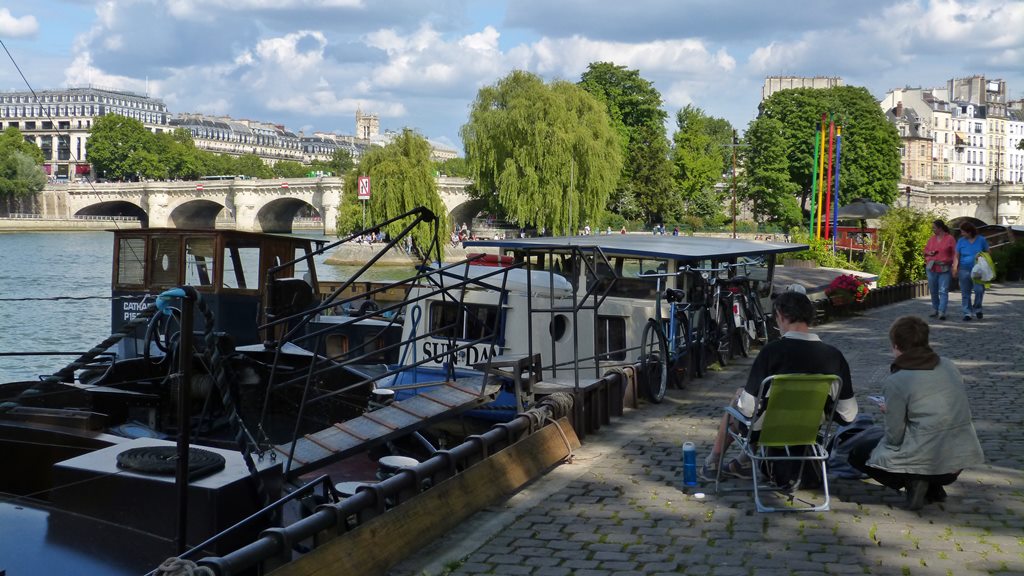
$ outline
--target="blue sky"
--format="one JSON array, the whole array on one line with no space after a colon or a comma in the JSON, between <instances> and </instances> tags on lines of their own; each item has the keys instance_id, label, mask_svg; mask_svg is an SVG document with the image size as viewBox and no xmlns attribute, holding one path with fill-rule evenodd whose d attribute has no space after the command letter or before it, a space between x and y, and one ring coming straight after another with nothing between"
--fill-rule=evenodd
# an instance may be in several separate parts
<instances>
[{"instance_id":1,"label":"blue sky","mask_svg":"<svg viewBox=\"0 0 1024 576\"><path fill-rule=\"evenodd\" d=\"M458 134L477 91L519 67L552 79L577 80L590 61L610 61L637 69L659 89L670 114L691 103L742 128L754 117L765 75L840 75L846 83L866 86L879 98L892 87L943 85L948 78L979 74L1006 79L1012 98L1024 98L1024 2L1011 0L817 0L635 0L629 3L593 0L151 0L0 0L0 35L35 90L92 85L149 93L164 100L172 112L202 112L279 123L293 130L353 133L355 109L379 114L383 128L411 127L462 152ZM25 86L5 54L0 54L0 90L25 90Z\"/></svg>"}]
</instances>

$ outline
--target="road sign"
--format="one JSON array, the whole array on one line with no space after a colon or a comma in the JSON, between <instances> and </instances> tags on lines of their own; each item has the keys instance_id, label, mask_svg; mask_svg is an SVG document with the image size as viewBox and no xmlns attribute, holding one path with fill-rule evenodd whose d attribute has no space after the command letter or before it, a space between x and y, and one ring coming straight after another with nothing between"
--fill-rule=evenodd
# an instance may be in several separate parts
<instances>
[{"instance_id":1,"label":"road sign","mask_svg":"<svg viewBox=\"0 0 1024 576\"><path fill-rule=\"evenodd\" d=\"M289 188L289 186L287 182L282 182L280 186L281 188L285 189Z\"/></svg>"},{"instance_id":2,"label":"road sign","mask_svg":"<svg viewBox=\"0 0 1024 576\"><path fill-rule=\"evenodd\" d=\"M360 200L369 200L371 196L371 185L369 176L360 176L357 181L358 185L357 198Z\"/></svg>"},{"instance_id":3,"label":"road sign","mask_svg":"<svg viewBox=\"0 0 1024 576\"><path fill-rule=\"evenodd\" d=\"M201 183L195 185L196 192L197 191L203 191L204 189L204 185Z\"/></svg>"}]
</instances>

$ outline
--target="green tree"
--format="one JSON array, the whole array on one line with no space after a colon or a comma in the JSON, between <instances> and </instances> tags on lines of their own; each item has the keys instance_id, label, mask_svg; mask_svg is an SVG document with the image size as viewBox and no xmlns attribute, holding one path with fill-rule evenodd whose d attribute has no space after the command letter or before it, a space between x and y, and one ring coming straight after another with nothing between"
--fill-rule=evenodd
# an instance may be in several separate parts
<instances>
[{"instance_id":1,"label":"green tree","mask_svg":"<svg viewBox=\"0 0 1024 576\"><path fill-rule=\"evenodd\" d=\"M926 275L925 269L924 248L932 232L932 224L937 218L937 214L904 207L893 207L881 218L878 234L882 249L882 270L879 276L879 285L889 285L923 279Z\"/></svg>"},{"instance_id":2,"label":"green tree","mask_svg":"<svg viewBox=\"0 0 1024 576\"><path fill-rule=\"evenodd\" d=\"M438 174L453 177L469 177L470 173L468 165L465 158L457 157L434 163L435 170Z\"/></svg>"},{"instance_id":3,"label":"green tree","mask_svg":"<svg viewBox=\"0 0 1024 576\"><path fill-rule=\"evenodd\" d=\"M26 141L22 133L16 127L9 127L0 134L0 158L4 158L14 152L19 152L27 157L37 164L44 162L44 156L41 150L34 144Z\"/></svg>"},{"instance_id":4,"label":"green tree","mask_svg":"<svg viewBox=\"0 0 1024 576\"><path fill-rule=\"evenodd\" d=\"M342 176L352 169L355 163L350 152L346 149L338 148L332 154L331 158L328 161L318 160L311 161L310 168L313 171L329 172L335 176Z\"/></svg>"},{"instance_id":5,"label":"green tree","mask_svg":"<svg viewBox=\"0 0 1024 576\"><path fill-rule=\"evenodd\" d=\"M22 208L23 204L32 200L37 193L43 189L46 183L46 176L36 159L23 151L17 149L0 152L0 198L4 198L5 212L9 214L15 205L14 211L22 212L27 210Z\"/></svg>"},{"instance_id":6,"label":"green tree","mask_svg":"<svg viewBox=\"0 0 1024 576\"><path fill-rule=\"evenodd\" d=\"M115 114L108 114L95 119L92 126L87 144L87 157L94 167L98 176L111 180L126 180L139 176L140 168L133 163L133 158L137 160L140 152L154 149L153 136L144 126L141 121Z\"/></svg>"},{"instance_id":7,"label":"green tree","mask_svg":"<svg viewBox=\"0 0 1024 576\"><path fill-rule=\"evenodd\" d=\"M725 194L714 187L720 181L726 170L725 159L729 157L721 151L731 140L732 131L730 126L728 140L722 143L722 120L707 116L703 110L690 104L677 112L677 129L673 136L674 146L673 159L677 172L677 182L683 201L685 214L701 218L705 224L718 225L725 221L724 209Z\"/></svg>"},{"instance_id":8,"label":"green tree","mask_svg":"<svg viewBox=\"0 0 1024 576\"><path fill-rule=\"evenodd\" d=\"M229 172L229 174L234 174L243 175L255 178L266 179L273 178L274 174L271 168L258 156L254 154L244 154L233 161L235 172Z\"/></svg>"},{"instance_id":9,"label":"green tree","mask_svg":"<svg viewBox=\"0 0 1024 576\"><path fill-rule=\"evenodd\" d=\"M784 229L799 225L802 218L796 198L797 185L790 180L788 160L785 153L785 143L783 135L783 127L779 121L770 117L761 117L750 122L744 138L746 146L742 148L744 174L742 190L744 199L750 203L752 212L757 222L778 225ZM757 154L751 154L751 150L756 150Z\"/></svg>"},{"instance_id":10,"label":"green tree","mask_svg":"<svg viewBox=\"0 0 1024 576\"><path fill-rule=\"evenodd\" d=\"M579 85L603 103L615 130L619 135L623 151L624 163L614 191L610 195L607 208L628 219L642 218L649 223L662 220L675 209L678 203L673 180L673 173L668 142L663 125L668 114L662 109L662 98L651 82L641 77L638 71L608 62L596 62L590 64L581 77Z\"/></svg>"},{"instance_id":11,"label":"green tree","mask_svg":"<svg viewBox=\"0 0 1024 576\"><path fill-rule=\"evenodd\" d=\"M538 76L517 69L493 85L480 89L471 109L469 121L461 129L468 164L479 195L520 227L533 225L555 234L573 233L584 223L597 224L619 177L622 163L621 141L613 129L604 106L576 85L561 81L545 84Z\"/></svg>"},{"instance_id":12,"label":"green tree","mask_svg":"<svg viewBox=\"0 0 1024 576\"><path fill-rule=\"evenodd\" d=\"M156 155L166 170L165 178L191 180L203 175L199 152L195 147L191 134L187 129L177 128L174 132L170 133L165 132L153 135L149 149Z\"/></svg>"},{"instance_id":13,"label":"green tree","mask_svg":"<svg viewBox=\"0 0 1024 576\"><path fill-rule=\"evenodd\" d=\"M814 152L815 129L820 123L822 114L831 114L842 124L842 137L840 179L840 203L844 204L855 198L865 198L891 205L897 194L900 174L899 137L895 127L889 123L872 95L863 87L844 86L827 89L793 89L776 92L761 104L761 117L769 117L781 122L791 181L797 185L801 198L801 207L809 210ZM755 148L749 152L755 156L762 152Z\"/></svg>"},{"instance_id":14,"label":"green tree","mask_svg":"<svg viewBox=\"0 0 1024 576\"><path fill-rule=\"evenodd\" d=\"M297 178L306 177L310 171L310 167L294 161L283 160L275 163L272 169L274 176L280 178Z\"/></svg>"},{"instance_id":15,"label":"green tree","mask_svg":"<svg viewBox=\"0 0 1024 576\"><path fill-rule=\"evenodd\" d=\"M339 213L339 234L347 234L362 226L353 226L354 215L361 212L357 197L358 175L370 176L372 194L370 200L366 201L367 224L385 221L418 207L427 207L438 217L437 236L433 236L434 225L421 225L412 231L413 242L420 250L427 250L434 240L443 251L447 238L446 208L437 191L433 167L430 157L431 147L425 139L407 128L389 144L382 148L374 148L364 154L355 169L346 176ZM409 222L398 221L385 227L383 231L394 238Z\"/></svg>"}]
</instances>

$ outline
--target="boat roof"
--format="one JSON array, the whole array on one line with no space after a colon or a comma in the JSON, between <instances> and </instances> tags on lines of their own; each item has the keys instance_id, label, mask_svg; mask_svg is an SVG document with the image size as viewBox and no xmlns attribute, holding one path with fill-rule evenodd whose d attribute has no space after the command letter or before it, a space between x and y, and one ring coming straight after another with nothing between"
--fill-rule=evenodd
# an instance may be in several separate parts
<instances>
[{"instance_id":1,"label":"boat roof","mask_svg":"<svg viewBox=\"0 0 1024 576\"><path fill-rule=\"evenodd\" d=\"M511 268L471 265L450 267L442 271L435 266L430 267L433 272L458 281L471 280L475 281L467 285L468 289L481 288L487 288L497 290L504 289L511 292L526 293L528 285L534 293L545 294L552 293L556 296L565 296L572 293L572 284L565 278L558 274L552 274L546 271L530 270L519 268Z\"/></svg>"},{"instance_id":2,"label":"boat roof","mask_svg":"<svg viewBox=\"0 0 1024 576\"><path fill-rule=\"evenodd\" d=\"M709 237L636 234L608 234L564 237L545 237L465 241L465 247L496 247L502 250L566 250L574 248L601 249L606 255L624 255L654 259L697 260L766 255L806 250L808 246L803 244L771 242L754 240Z\"/></svg>"},{"instance_id":3,"label":"boat roof","mask_svg":"<svg viewBox=\"0 0 1024 576\"><path fill-rule=\"evenodd\" d=\"M292 233L275 233L237 230L230 229L190 228L134 228L114 229L106 230L118 236L127 235L137 236L141 235L152 236L156 235L173 236L215 235L246 238L257 240L262 239L268 239L323 243L328 239Z\"/></svg>"}]
</instances>

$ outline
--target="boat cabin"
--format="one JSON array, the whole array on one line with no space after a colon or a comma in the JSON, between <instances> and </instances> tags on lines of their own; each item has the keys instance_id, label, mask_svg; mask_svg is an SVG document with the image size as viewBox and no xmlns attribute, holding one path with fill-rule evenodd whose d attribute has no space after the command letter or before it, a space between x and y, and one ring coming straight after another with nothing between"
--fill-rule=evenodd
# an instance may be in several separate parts
<instances>
[{"instance_id":1,"label":"boat cabin","mask_svg":"<svg viewBox=\"0 0 1024 576\"><path fill-rule=\"evenodd\" d=\"M807 248L801 244L684 236L596 235L558 238L549 237L470 241L465 243L468 249L489 248L499 253L484 266L468 265L449 269L445 274L454 283L464 284L457 298L442 292L413 305L406 313L404 341L414 341L419 358L435 356L435 363L470 367L495 356L541 353L546 379L589 369L598 378L609 365L636 362L643 328L659 307L664 318L668 307L659 296L666 288L681 288L689 292L688 276L678 272L686 266L704 268L730 264L747 264L736 268L753 280L764 305L768 307L776 255ZM502 275L495 271L494 261L517 267ZM493 335L493 342L485 342L487 335Z\"/></svg>"},{"instance_id":2,"label":"boat cabin","mask_svg":"<svg viewBox=\"0 0 1024 576\"><path fill-rule=\"evenodd\" d=\"M215 329L232 335L237 345L257 344L270 337L259 330L272 315L283 316L302 311L318 301L319 290L315 267L312 260L313 239L301 237L223 230L140 229L115 231L112 279L111 330L117 331L148 306L165 290L186 285L195 287L215 319ZM119 358L139 357L144 333L139 329L135 338L122 340ZM204 326L202 315L196 317L197 331Z\"/></svg>"}]
</instances>

